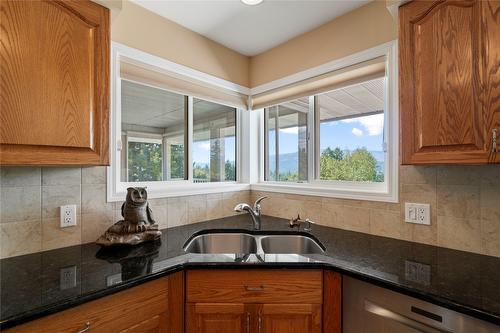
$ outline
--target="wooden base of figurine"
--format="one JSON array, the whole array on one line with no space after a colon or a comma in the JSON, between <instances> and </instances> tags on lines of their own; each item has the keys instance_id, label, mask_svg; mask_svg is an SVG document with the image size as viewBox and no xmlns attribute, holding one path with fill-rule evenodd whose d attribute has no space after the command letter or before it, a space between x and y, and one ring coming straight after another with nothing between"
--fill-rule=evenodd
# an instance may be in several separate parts
<instances>
[{"instance_id":1,"label":"wooden base of figurine","mask_svg":"<svg viewBox=\"0 0 500 333\"><path fill-rule=\"evenodd\" d=\"M106 231L96 242L99 245L103 246L126 245L135 245L150 241L156 240L160 238L162 234L158 229L158 224L153 224L143 228L144 231L134 232L124 232L125 228L124 227L125 221L122 220L117 222Z\"/></svg>"}]
</instances>

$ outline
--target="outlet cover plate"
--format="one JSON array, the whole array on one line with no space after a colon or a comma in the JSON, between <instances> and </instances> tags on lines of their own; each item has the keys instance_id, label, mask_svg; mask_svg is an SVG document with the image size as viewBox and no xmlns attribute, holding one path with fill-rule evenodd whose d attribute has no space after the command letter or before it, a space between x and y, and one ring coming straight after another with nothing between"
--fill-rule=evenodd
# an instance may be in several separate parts
<instances>
[{"instance_id":1,"label":"outlet cover plate","mask_svg":"<svg viewBox=\"0 0 500 333\"><path fill-rule=\"evenodd\" d=\"M430 216L430 204L409 203L405 203L405 222L426 225L431 225Z\"/></svg>"},{"instance_id":2,"label":"outlet cover plate","mask_svg":"<svg viewBox=\"0 0 500 333\"><path fill-rule=\"evenodd\" d=\"M60 207L60 227L63 228L67 227L76 226L76 205L66 205Z\"/></svg>"}]
</instances>

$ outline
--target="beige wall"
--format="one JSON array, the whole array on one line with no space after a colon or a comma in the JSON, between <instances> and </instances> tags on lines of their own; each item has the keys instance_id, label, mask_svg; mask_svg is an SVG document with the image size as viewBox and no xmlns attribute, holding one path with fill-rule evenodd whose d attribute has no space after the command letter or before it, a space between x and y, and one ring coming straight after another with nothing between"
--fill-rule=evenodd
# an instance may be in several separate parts
<instances>
[{"instance_id":1,"label":"beige wall","mask_svg":"<svg viewBox=\"0 0 500 333\"><path fill-rule=\"evenodd\" d=\"M249 58L223 46L213 41L128 1L123 1L122 10L113 18L111 36L112 40L163 58L244 86L249 86Z\"/></svg>"},{"instance_id":2,"label":"beige wall","mask_svg":"<svg viewBox=\"0 0 500 333\"><path fill-rule=\"evenodd\" d=\"M328 62L381 44L397 38L397 25L387 9L385 1L378 0L342 16L316 29L294 38L287 42L259 55L250 58L250 86L254 87Z\"/></svg>"},{"instance_id":3,"label":"beige wall","mask_svg":"<svg viewBox=\"0 0 500 333\"><path fill-rule=\"evenodd\" d=\"M106 202L106 167L78 168L60 168L2 167L0 173L0 258L15 256L95 241L106 229L121 218L121 202L113 203ZM240 202L249 201L249 191L243 191L149 200L155 218L161 229L232 215L234 206ZM77 204L77 226L59 229L59 205Z\"/></svg>"},{"instance_id":4,"label":"beige wall","mask_svg":"<svg viewBox=\"0 0 500 333\"><path fill-rule=\"evenodd\" d=\"M400 203L389 203L269 193L251 191L253 199L264 194L270 196L271 199L263 203L263 214L290 219L300 213L302 218L309 218L322 225L371 234L495 256L500 257L500 165L490 165L488 166L451 166L429 167L404 166L400 167ZM409 224L404 222L404 202L425 203L431 204L431 226Z\"/></svg>"}]
</instances>

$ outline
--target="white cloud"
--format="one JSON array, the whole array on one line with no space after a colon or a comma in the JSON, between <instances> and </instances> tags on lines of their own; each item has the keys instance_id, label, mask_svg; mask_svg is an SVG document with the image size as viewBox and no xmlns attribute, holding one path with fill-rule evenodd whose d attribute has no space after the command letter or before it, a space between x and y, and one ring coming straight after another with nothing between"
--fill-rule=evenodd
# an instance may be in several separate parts
<instances>
[{"instance_id":1,"label":"white cloud","mask_svg":"<svg viewBox=\"0 0 500 333\"><path fill-rule=\"evenodd\" d=\"M377 114L375 115L367 116L363 117L340 120L345 123L358 123L364 127L369 136L379 135L383 132L384 122L384 114ZM355 134L353 128L353 134Z\"/></svg>"},{"instance_id":2,"label":"white cloud","mask_svg":"<svg viewBox=\"0 0 500 333\"><path fill-rule=\"evenodd\" d=\"M298 127L296 126L294 127L290 127L282 129L280 129L280 133L281 132L288 134L298 134Z\"/></svg>"},{"instance_id":3,"label":"white cloud","mask_svg":"<svg viewBox=\"0 0 500 333\"><path fill-rule=\"evenodd\" d=\"M359 137L362 136L363 136L363 131L357 128L353 128L352 130L352 134L354 134L354 135Z\"/></svg>"},{"instance_id":4,"label":"white cloud","mask_svg":"<svg viewBox=\"0 0 500 333\"><path fill-rule=\"evenodd\" d=\"M201 149L209 151L210 149L210 143L208 142L204 142L200 143L197 143L198 147Z\"/></svg>"}]
</instances>

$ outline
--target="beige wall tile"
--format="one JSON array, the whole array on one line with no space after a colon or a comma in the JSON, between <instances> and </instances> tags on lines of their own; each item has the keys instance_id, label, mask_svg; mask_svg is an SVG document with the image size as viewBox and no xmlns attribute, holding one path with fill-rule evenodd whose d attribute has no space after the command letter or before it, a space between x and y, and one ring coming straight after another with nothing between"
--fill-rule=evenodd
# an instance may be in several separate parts
<instances>
[{"instance_id":1,"label":"beige wall tile","mask_svg":"<svg viewBox=\"0 0 500 333\"><path fill-rule=\"evenodd\" d=\"M15 186L19 187L28 186L41 186L41 168L25 167L2 167L0 170L0 186Z\"/></svg>"},{"instance_id":2,"label":"beige wall tile","mask_svg":"<svg viewBox=\"0 0 500 333\"><path fill-rule=\"evenodd\" d=\"M167 197L162 199L154 199L148 200L149 206L152 212L152 214L153 218L158 225L160 230L168 227L168 218L167 211L168 201Z\"/></svg>"},{"instance_id":3,"label":"beige wall tile","mask_svg":"<svg viewBox=\"0 0 500 333\"><path fill-rule=\"evenodd\" d=\"M175 198L168 198L167 213L167 223L169 228L184 225L188 223L188 204L187 197L177 197Z\"/></svg>"},{"instance_id":4,"label":"beige wall tile","mask_svg":"<svg viewBox=\"0 0 500 333\"><path fill-rule=\"evenodd\" d=\"M61 185L59 186L42 186L42 218L56 218L60 216L60 206L65 205L69 205L73 204L77 205L77 215L80 215L81 201L81 189L80 185L75 185L69 186Z\"/></svg>"},{"instance_id":5,"label":"beige wall tile","mask_svg":"<svg viewBox=\"0 0 500 333\"><path fill-rule=\"evenodd\" d=\"M33 253L41 251L41 220L34 220L32 221L26 221L0 224L0 257L3 258Z\"/></svg>"},{"instance_id":6,"label":"beige wall tile","mask_svg":"<svg viewBox=\"0 0 500 333\"><path fill-rule=\"evenodd\" d=\"M222 207L222 213L225 216L231 216L239 213L234 212L234 207L240 203L244 203L253 204L250 199L250 191L241 191L239 192L226 192L222 193L223 200ZM264 201L262 204L263 208L266 207L267 202Z\"/></svg>"},{"instance_id":7,"label":"beige wall tile","mask_svg":"<svg viewBox=\"0 0 500 333\"><path fill-rule=\"evenodd\" d=\"M482 247L481 242L481 224L479 219L465 219L446 216L438 216L437 233L438 241L438 245L449 248L473 252L480 252Z\"/></svg>"},{"instance_id":8,"label":"beige wall tile","mask_svg":"<svg viewBox=\"0 0 500 333\"><path fill-rule=\"evenodd\" d=\"M340 212L339 217L339 227L343 229L361 232L365 233L369 233L370 229L370 209L366 208L355 207L349 206L343 206Z\"/></svg>"},{"instance_id":9,"label":"beige wall tile","mask_svg":"<svg viewBox=\"0 0 500 333\"><path fill-rule=\"evenodd\" d=\"M480 199L481 218L491 220L500 221L500 186L485 185L481 186L480 195L481 201Z\"/></svg>"},{"instance_id":10,"label":"beige wall tile","mask_svg":"<svg viewBox=\"0 0 500 333\"><path fill-rule=\"evenodd\" d=\"M460 218L479 219L480 217L480 192L479 194L480 187L477 185L437 185L437 216L447 216Z\"/></svg>"},{"instance_id":11,"label":"beige wall tile","mask_svg":"<svg viewBox=\"0 0 500 333\"><path fill-rule=\"evenodd\" d=\"M369 230L370 234L406 240L411 240L412 234L410 226L401 219L399 212L390 211L374 209L370 209L369 226Z\"/></svg>"},{"instance_id":12,"label":"beige wall tile","mask_svg":"<svg viewBox=\"0 0 500 333\"><path fill-rule=\"evenodd\" d=\"M500 257L500 220L495 221L491 220L481 220L482 253L484 254L493 256Z\"/></svg>"},{"instance_id":13,"label":"beige wall tile","mask_svg":"<svg viewBox=\"0 0 500 333\"><path fill-rule=\"evenodd\" d=\"M42 219L42 250L49 250L74 245L81 244L82 240L81 235L81 225L80 216L77 216L77 225L75 226L64 228L60 228L60 222L59 218L46 218Z\"/></svg>"},{"instance_id":14,"label":"beige wall tile","mask_svg":"<svg viewBox=\"0 0 500 333\"><path fill-rule=\"evenodd\" d=\"M420 166L413 166L410 165L406 166L400 166L400 182L404 184L432 184L430 185L436 184L436 167Z\"/></svg>"},{"instance_id":15,"label":"beige wall tile","mask_svg":"<svg viewBox=\"0 0 500 333\"><path fill-rule=\"evenodd\" d=\"M81 168L42 168L42 185L48 186L49 185L77 185L81 184Z\"/></svg>"},{"instance_id":16,"label":"beige wall tile","mask_svg":"<svg viewBox=\"0 0 500 333\"><path fill-rule=\"evenodd\" d=\"M437 235L438 225L437 227L438 220L437 216L434 214L431 219L431 225L425 225L411 224L405 223L410 226L412 236L411 240L415 242L420 243L431 245L437 245ZM403 220L404 222L404 217Z\"/></svg>"},{"instance_id":17,"label":"beige wall tile","mask_svg":"<svg viewBox=\"0 0 500 333\"><path fill-rule=\"evenodd\" d=\"M81 178L81 183L84 184L106 184L106 167L104 166L99 166L95 167L84 167L81 169L82 173Z\"/></svg>"},{"instance_id":18,"label":"beige wall tile","mask_svg":"<svg viewBox=\"0 0 500 333\"><path fill-rule=\"evenodd\" d=\"M222 193L218 193L214 194L208 194L207 197L207 205L206 209L207 213L207 218L208 220L220 218L232 215L232 213L230 214L224 211L223 210L223 198Z\"/></svg>"},{"instance_id":19,"label":"beige wall tile","mask_svg":"<svg viewBox=\"0 0 500 333\"><path fill-rule=\"evenodd\" d=\"M482 166L438 166L437 169L437 185L478 185L481 180L481 172Z\"/></svg>"},{"instance_id":20,"label":"beige wall tile","mask_svg":"<svg viewBox=\"0 0 500 333\"><path fill-rule=\"evenodd\" d=\"M104 213L108 211L113 210L113 204L106 201L106 186L103 184L86 184L81 186L81 204L82 214L91 214Z\"/></svg>"},{"instance_id":21,"label":"beige wall tile","mask_svg":"<svg viewBox=\"0 0 500 333\"><path fill-rule=\"evenodd\" d=\"M112 210L108 212L99 214L83 214L81 218L82 223L81 224L81 235L82 243L86 243L95 242L109 227L115 223L114 214Z\"/></svg>"},{"instance_id":22,"label":"beige wall tile","mask_svg":"<svg viewBox=\"0 0 500 333\"><path fill-rule=\"evenodd\" d=\"M2 186L0 189L0 222L3 223L31 220L41 220L41 195L39 186L13 187Z\"/></svg>"},{"instance_id":23,"label":"beige wall tile","mask_svg":"<svg viewBox=\"0 0 500 333\"><path fill-rule=\"evenodd\" d=\"M207 219L207 195L196 195L187 197L188 205L188 223L194 223L203 221Z\"/></svg>"},{"instance_id":24,"label":"beige wall tile","mask_svg":"<svg viewBox=\"0 0 500 333\"><path fill-rule=\"evenodd\" d=\"M336 201L329 198L323 198L322 201L321 213L321 217L320 224L331 227L341 228L339 213L340 214L343 206L338 204Z\"/></svg>"}]
</instances>

